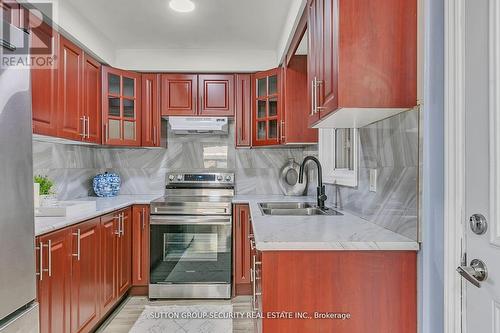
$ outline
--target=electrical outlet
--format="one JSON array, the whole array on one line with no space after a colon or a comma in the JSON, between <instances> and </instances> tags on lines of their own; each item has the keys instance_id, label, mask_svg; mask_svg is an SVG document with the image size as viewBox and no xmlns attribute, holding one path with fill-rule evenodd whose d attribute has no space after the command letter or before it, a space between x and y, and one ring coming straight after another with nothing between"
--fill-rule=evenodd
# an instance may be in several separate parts
<instances>
[{"instance_id":1,"label":"electrical outlet","mask_svg":"<svg viewBox=\"0 0 500 333\"><path fill-rule=\"evenodd\" d=\"M377 190L377 169L370 169L369 180L369 191L372 192L376 192Z\"/></svg>"}]
</instances>

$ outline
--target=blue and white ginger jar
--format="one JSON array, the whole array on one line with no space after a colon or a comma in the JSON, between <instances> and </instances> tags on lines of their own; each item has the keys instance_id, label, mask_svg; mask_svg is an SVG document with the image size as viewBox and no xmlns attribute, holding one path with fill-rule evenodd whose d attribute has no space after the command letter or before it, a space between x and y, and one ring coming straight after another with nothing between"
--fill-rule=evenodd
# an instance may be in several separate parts
<instances>
[{"instance_id":1,"label":"blue and white ginger jar","mask_svg":"<svg viewBox=\"0 0 500 333\"><path fill-rule=\"evenodd\" d=\"M99 174L93 178L93 187L95 194L99 197L113 197L118 195L120 188L121 183L121 179L119 175L115 173L110 173L106 172L103 174Z\"/></svg>"}]
</instances>

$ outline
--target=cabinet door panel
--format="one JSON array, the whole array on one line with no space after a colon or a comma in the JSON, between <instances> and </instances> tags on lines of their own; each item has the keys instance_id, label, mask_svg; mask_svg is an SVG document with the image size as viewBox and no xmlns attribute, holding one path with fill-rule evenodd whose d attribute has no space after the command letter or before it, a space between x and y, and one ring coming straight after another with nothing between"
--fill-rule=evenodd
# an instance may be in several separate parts
<instances>
[{"instance_id":1,"label":"cabinet door panel","mask_svg":"<svg viewBox=\"0 0 500 333\"><path fill-rule=\"evenodd\" d=\"M100 233L101 243L101 254L100 258L101 262L101 313L104 314L113 306L115 301L117 298L115 277L116 273L117 259L116 243L118 228L118 224L114 214L109 214L101 217L101 229Z\"/></svg>"},{"instance_id":2,"label":"cabinet door panel","mask_svg":"<svg viewBox=\"0 0 500 333\"><path fill-rule=\"evenodd\" d=\"M251 143L251 108L252 104L251 89L251 74L237 74L235 79L236 83L235 95L236 103L236 117L235 121L236 123L236 143L237 147L250 147Z\"/></svg>"},{"instance_id":3,"label":"cabinet door panel","mask_svg":"<svg viewBox=\"0 0 500 333\"><path fill-rule=\"evenodd\" d=\"M133 207L133 218L132 222L133 226L132 235L133 235L132 274L132 284L135 286L147 286L149 282L149 205L137 205Z\"/></svg>"},{"instance_id":4,"label":"cabinet door panel","mask_svg":"<svg viewBox=\"0 0 500 333\"><path fill-rule=\"evenodd\" d=\"M281 141L282 99L281 101L282 87L281 79L282 73L282 68L276 68L266 71L257 73L253 75L252 84L253 103L252 120L252 146L278 145Z\"/></svg>"},{"instance_id":5,"label":"cabinet door panel","mask_svg":"<svg viewBox=\"0 0 500 333\"><path fill-rule=\"evenodd\" d=\"M84 106L83 104L84 115L86 118L86 131L87 136L84 141L100 144L101 140L102 127L101 123L102 119L101 108L101 75L100 70L101 66L99 62L87 55L84 56L83 93L83 98Z\"/></svg>"},{"instance_id":6,"label":"cabinet door panel","mask_svg":"<svg viewBox=\"0 0 500 333\"><path fill-rule=\"evenodd\" d=\"M132 251L132 216L131 209L127 209L122 211L123 215L122 222L122 235L118 239L118 297L121 297L128 289L131 285L131 281L132 273L131 269Z\"/></svg>"},{"instance_id":7,"label":"cabinet door panel","mask_svg":"<svg viewBox=\"0 0 500 333\"><path fill-rule=\"evenodd\" d=\"M322 57L322 38L323 34L322 17L322 6L323 0L310 0L308 6L308 81L308 85L309 121L309 125L313 124L320 119L320 113L316 110L318 88L315 85L316 80L320 80Z\"/></svg>"},{"instance_id":8,"label":"cabinet door panel","mask_svg":"<svg viewBox=\"0 0 500 333\"><path fill-rule=\"evenodd\" d=\"M283 97L284 101L282 129L282 143L291 144L314 143L318 142L318 129L309 128L308 123L303 119L307 119L310 113L307 103L307 56L297 55L293 55L290 60L284 71L284 92Z\"/></svg>"},{"instance_id":9,"label":"cabinet door panel","mask_svg":"<svg viewBox=\"0 0 500 333\"><path fill-rule=\"evenodd\" d=\"M40 333L70 333L70 327L70 258L68 254L70 253L70 234L68 229L64 229L47 235L41 236L38 240L37 246L42 245L42 278L38 280L38 301L40 305ZM40 266L38 271L40 272Z\"/></svg>"},{"instance_id":10,"label":"cabinet door panel","mask_svg":"<svg viewBox=\"0 0 500 333\"><path fill-rule=\"evenodd\" d=\"M352 107L411 108L416 105L417 95L417 0L391 0L355 1L337 0L339 4L339 57L341 61L339 65L339 75L341 79L339 87L339 106L344 107ZM359 40L363 41L362 48L356 47Z\"/></svg>"},{"instance_id":11,"label":"cabinet door panel","mask_svg":"<svg viewBox=\"0 0 500 333\"><path fill-rule=\"evenodd\" d=\"M320 51L320 59L321 63L320 70L321 72L319 80L318 93L318 105L320 114L320 118L337 109L338 105L338 36L339 29L338 14L338 0L323 0L322 16L321 20L323 29L322 42L322 47Z\"/></svg>"},{"instance_id":12,"label":"cabinet door panel","mask_svg":"<svg viewBox=\"0 0 500 333\"><path fill-rule=\"evenodd\" d=\"M31 67L32 103L33 133L53 136L57 136L57 113L58 103L57 99L58 79L57 65L55 60L51 69ZM34 28L33 27L30 35L31 51L33 53L35 49L50 46L53 55L53 59L57 59L59 52L59 34L45 23L42 23Z\"/></svg>"},{"instance_id":13,"label":"cabinet door panel","mask_svg":"<svg viewBox=\"0 0 500 333\"><path fill-rule=\"evenodd\" d=\"M142 74L141 83L142 81L142 99L141 97L142 105L141 111L142 113L142 146L155 147L160 146L160 132L161 116L159 110L160 89L159 91L160 83L159 74Z\"/></svg>"},{"instance_id":14,"label":"cabinet door panel","mask_svg":"<svg viewBox=\"0 0 500 333\"><path fill-rule=\"evenodd\" d=\"M99 289L100 283L99 272L100 262L99 253L100 242L99 235L99 227L100 219L98 218L80 224L72 229L72 263L71 286L71 320L72 332L88 332L99 321Z\"/></svg>"},{"instance_id":15,"label":"cabinet door panel","mask_svg":"<svg viewBox=\"0 0 500 333\"><path fill-rule=\"evenodd\" d=\"M233 222L234 221L233 231L234 239L233 273L235 286L235 291L236 295L247 295L251 294L250 276L251 262L251 253L249 234L250 236L250 211L248 205L235 205Z\"/></svg>"},{"instance_id":16,"label":"cabinet door panel","mask_svg":"<svg viewBox=\"0 0 500 333\"><path fill-rule=\"evenodd\" d=\"M185 74L163 74L161 77L161 91L162 89L161 98L162 107L161 114L164 115L197 115L197 100L198 92L197 75Z\"/></svg>"},{"instance_id":17,"label":"cabinet door panel","mask_svg":"<svg viewBox=\"0 0 500 333\"><path fill-rule=\"evenodd\" d=\"M61 137L74 140L83 140L83 113L82 109L83 103L82 92L83 56L83 52L80 48L61 36L60 41L60 55L58 72L59 72L58 90L59 92L58 97L59 101L58 114L58 135Z\"/></svg>"},{"instance_id":18,"label":"cabinet door panel","mask_svg":"<svg viewBox=\"0 0 500 333\"><path fill-rule=\"evenodd\" d=\"M103 144L122 146L140 146L141 142L141 75L134 72L103 66L102 69L102 96Z\"/></svg>"},{"instance_id":19,"label":"cabinet door panel","mask_svg":"<svg viewBox=\"0 0 500 333\"><path fill-rule=\"evenodd\" d=\"M201 115L216 116L234 116L234 75L198 75L199 90L200 112Z\"/></svg>"}]
</instances>

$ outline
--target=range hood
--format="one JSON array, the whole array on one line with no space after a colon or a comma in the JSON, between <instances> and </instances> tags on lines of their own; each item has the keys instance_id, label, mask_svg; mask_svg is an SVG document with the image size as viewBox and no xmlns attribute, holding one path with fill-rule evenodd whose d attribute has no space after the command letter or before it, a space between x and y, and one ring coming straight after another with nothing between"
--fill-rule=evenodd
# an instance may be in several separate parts
<instances>
[{"instance_id":1,"label":"range hood","mask_svg":"<svg viewBox=\"0 0 500 333\"><path fill-rule=\"evenodd\" d=\"M176 134L228 134L228 117L187 117L171 116L167 118L171 128L171 130Z\"/></svg>"}]
</instances>

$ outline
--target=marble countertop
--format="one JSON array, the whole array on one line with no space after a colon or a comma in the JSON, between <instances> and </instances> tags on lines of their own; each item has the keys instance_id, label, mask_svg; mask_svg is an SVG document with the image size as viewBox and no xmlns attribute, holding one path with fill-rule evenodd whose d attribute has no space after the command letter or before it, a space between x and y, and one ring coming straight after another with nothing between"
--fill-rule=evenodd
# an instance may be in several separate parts
<instances>
[{"instance_id":1,"label":"marble countertop","mask_svg":"<svg viewBox=\"0 0 500 333\"><path fill-rule=\"evenodd\" d=\"M295 197L279 195L236 195L233 199L233 203L249 204L254 235L257 249L262 251L271 250L411 250L415 251L419 250L419 243L368 221L342 211L344 215L338 216L264 216L257 205L261 202L277 202L296 201L315 202L315 197ZM136 204L148 204L162 195L121 195L113 198L105 198L91 197L76 199L84 201L95 200L98 209L94 212L88 213L73 217L35 217L35 235L37 236L75 224Z\"/></svg>"},{"instance_id":2,"label":"marble countertop","mask_svg":"<svg viewBox=\"0 0 500 333\"><path fill-rule=\"evenodd\" d=\"M162 196L160 195L118 195L120 196L109 198L89 197L77 199L74 201L96 201L97 211L83 214L79 216L69 217L35 217L35 236L37 236L75 224L112 212L116 210L136 204L150 204L150 202Z\"/></svg>"},{"instance_id":3,"label":"marble countertop","mask_svg":"<svg viewBox=\"0 0 500 333\"><path fill-rule=\"evenodd\" d=\"M277 250L405 250L418 251L420 246L417 242L368 221L342 211L344 215L328 216L264 216L260 210L258 203L263 202L287 202L297 201L316 202L316 197L295 197L279 195L268 196L248 195L238 195L233 198L233 203L249 204L254 235L257 249L262 251Z\"/></svg>"}]
</instances>

